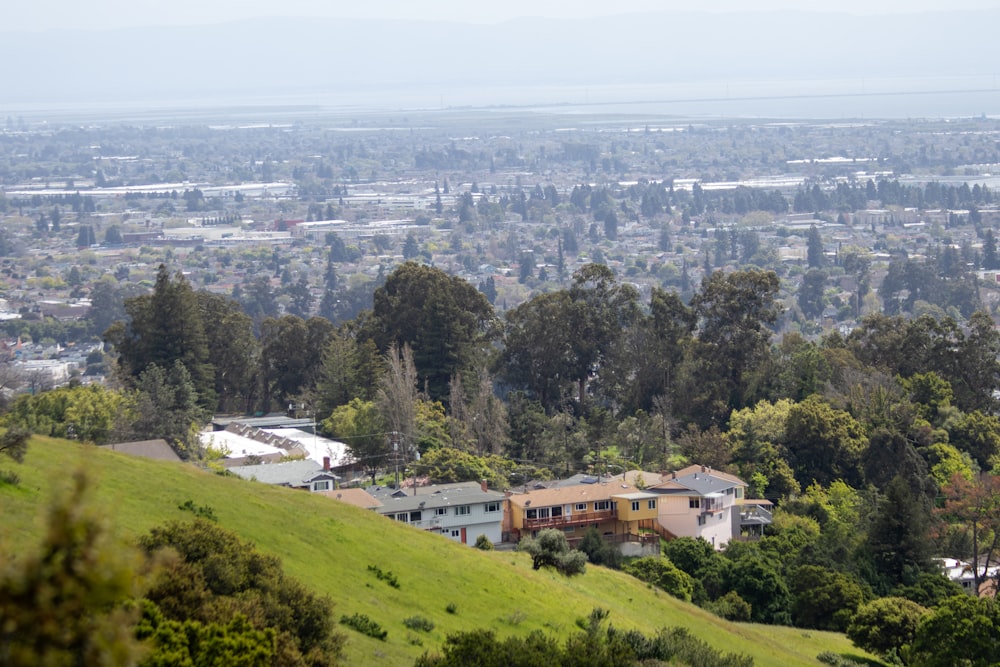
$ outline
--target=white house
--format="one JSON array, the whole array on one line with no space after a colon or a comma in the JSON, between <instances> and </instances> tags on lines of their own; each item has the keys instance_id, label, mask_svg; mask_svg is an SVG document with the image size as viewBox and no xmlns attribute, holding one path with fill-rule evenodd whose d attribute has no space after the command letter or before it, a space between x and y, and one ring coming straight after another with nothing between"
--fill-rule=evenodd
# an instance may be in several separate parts
<instances>
[{"instance_id":1,"label":"white house","mask_svg":"<svg viewBox=\"0 0 1000 667\"><path fill-rule=\"evenodd\" d=\"M718 550L735 537L741 536L744 520L744 496L747 484L735 476L717 471L707 467L694 465L673 473L659 484L650 487L645 490L660 495L658 521L665 530L677 537L702 537ZM769 522L769 517L754 511L752 524L757 527L763 521Z\"/></svg>"},{"instance_id":2,"label":"white house","mask_svg":"<svg viewBox=\"0 0 1000 667\"><path fill-rule=\"evenodd\" d=\"M457 542L473 545L479 535L485 535L492 543L500 543L502 536L504 494L487 488L486 483L467 482L402 489L374 488L367 491L384 504L375 510L386 517L422 529L439 533Z\"/></svg>"}]
</instances>

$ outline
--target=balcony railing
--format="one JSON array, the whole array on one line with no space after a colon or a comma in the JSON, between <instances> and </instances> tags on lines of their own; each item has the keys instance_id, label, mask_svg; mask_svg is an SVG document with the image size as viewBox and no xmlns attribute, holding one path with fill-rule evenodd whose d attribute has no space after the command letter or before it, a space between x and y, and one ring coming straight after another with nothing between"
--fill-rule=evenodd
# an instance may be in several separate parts
<instances>
[{"instance_id":1,"label":"balcony railing","mask_svg":"<svg viewBox=\"0 0 1000 667\"><path fill-rule=\"evenodd\" d=\"M549 528L563 528L604 522L614 519L614 512L611 510L590 512L576 513L554 517L534 518L525 518L523 530L530 531L539 530Z\"/></svg>"},{"instance_id":2,"label":"balcony railing","mask_svg":"<svg viewBox=\"0 0 1000 667\"><path fill-rule=\"evenodd\" d=\"M773 520L772 512L759 505L745 505L741 512L741 524L746 525L762 525L771 524Z\"/></svg>"}]
</instances>

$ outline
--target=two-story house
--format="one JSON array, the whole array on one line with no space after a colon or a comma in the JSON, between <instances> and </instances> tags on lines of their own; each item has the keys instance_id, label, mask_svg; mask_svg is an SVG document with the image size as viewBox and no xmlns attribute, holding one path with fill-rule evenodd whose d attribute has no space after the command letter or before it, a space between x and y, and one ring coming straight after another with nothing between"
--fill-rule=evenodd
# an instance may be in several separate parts
<instances>
[{"instance_id":1,"label":"two-story house","mask_svg":"<svg viewBox=\"0 0 1000 667\"><path fill-rule=\"evenodd\" d=\"M474 544L479 535L484 535L493 543L501 542L503 514L504 494L487 488L486 483L466 482L405 489L369 489L370 493L383 504L374 510L386 517L421 529L438 532L448 538L463 544Z\"/></svg>"},{"instance_id":2,"label":"two-story house","mask_svg":"<svg viewBox=\"0 0 1000 667\"><path fill-rule=\"evenodd\" d=\"M657 551L659 539L655 532L658 515L659 496L618 482L586 483L562 487L533 490L529 492L509 495L505 532L510 541L517 541L526 536L535 536L541 530L551 528L562 530L571 544L580 540L588 529L593 528L599 531L604 539L622 544L626 555L641 555L650 550Z\"/></svg>"},{"instance_id":3,"label":"two-story house","mask_svg":"<svg viewBox=\"0 0 1000 667\"><path fill-rule=\"evenodd\" d=\"M765 508L754 506L754 512L744 512L744 497L747 484L737 477L702 466L693 465L671 474L662 482L646 490L660 498L658 520L661 527L672 536L701 537L719 550L731 540L741 535L745 524L759 530L763 523L770 523L770 514Z\"/></svg>"}]
</instances>

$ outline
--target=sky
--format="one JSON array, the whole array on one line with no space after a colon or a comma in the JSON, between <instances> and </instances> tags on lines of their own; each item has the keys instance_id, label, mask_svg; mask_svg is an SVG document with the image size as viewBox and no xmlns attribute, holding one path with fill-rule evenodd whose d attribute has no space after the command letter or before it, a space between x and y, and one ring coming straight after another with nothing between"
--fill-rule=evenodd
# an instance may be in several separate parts
<instances>
[{"instance_id":1,"label":"sky","mask_svg":"<svg viewBox=\"0 0 1000 667\"><path fill-rule=\"evenodd\" d=\"M195 25L271 16L350 18L385 18L445 20L467 23L497 23L520 17L589 17L650 11L690 10L716 12L791 9L810 11L837 11L862 15L947 10L1000 8L1000 0L840 0L831 6L800 0L542 0L503 0L499 2L473 2L467 0L276 0L90 0L15 0L4 6L2 30L19 31L40 31L71 28L100 29L158 25Z\"/></svg>"}]
</instances>

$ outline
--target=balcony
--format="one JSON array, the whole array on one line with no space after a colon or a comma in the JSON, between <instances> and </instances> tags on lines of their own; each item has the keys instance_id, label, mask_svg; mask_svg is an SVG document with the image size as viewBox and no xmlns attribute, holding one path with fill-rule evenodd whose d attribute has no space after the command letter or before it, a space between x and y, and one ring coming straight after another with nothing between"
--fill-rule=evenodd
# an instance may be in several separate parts
<instances>
[{"instance_id":1,"label":"balcony","mask_svg":"<svg viewBox=\"0 0 1000 667\"><path fill-rule=\"evenodd\" d=\"M763 507L758 505L744 505L741 512L741 525L746 526L760 526L772 524L773 518L772 513Z\"/></svg>"},{"instance_id":2,"label":"balcony","mask_svg":"<svg viewBox=\"0 0 1000 667\"><path fill-rule=\"evenodd\" d=\"M530 519L525 517L522 531L533 531L551 528L565 528L605 522L615 519L615 513L611 510L577 513L553 517L536 518Z\"/></svg>"}]
</instances>

